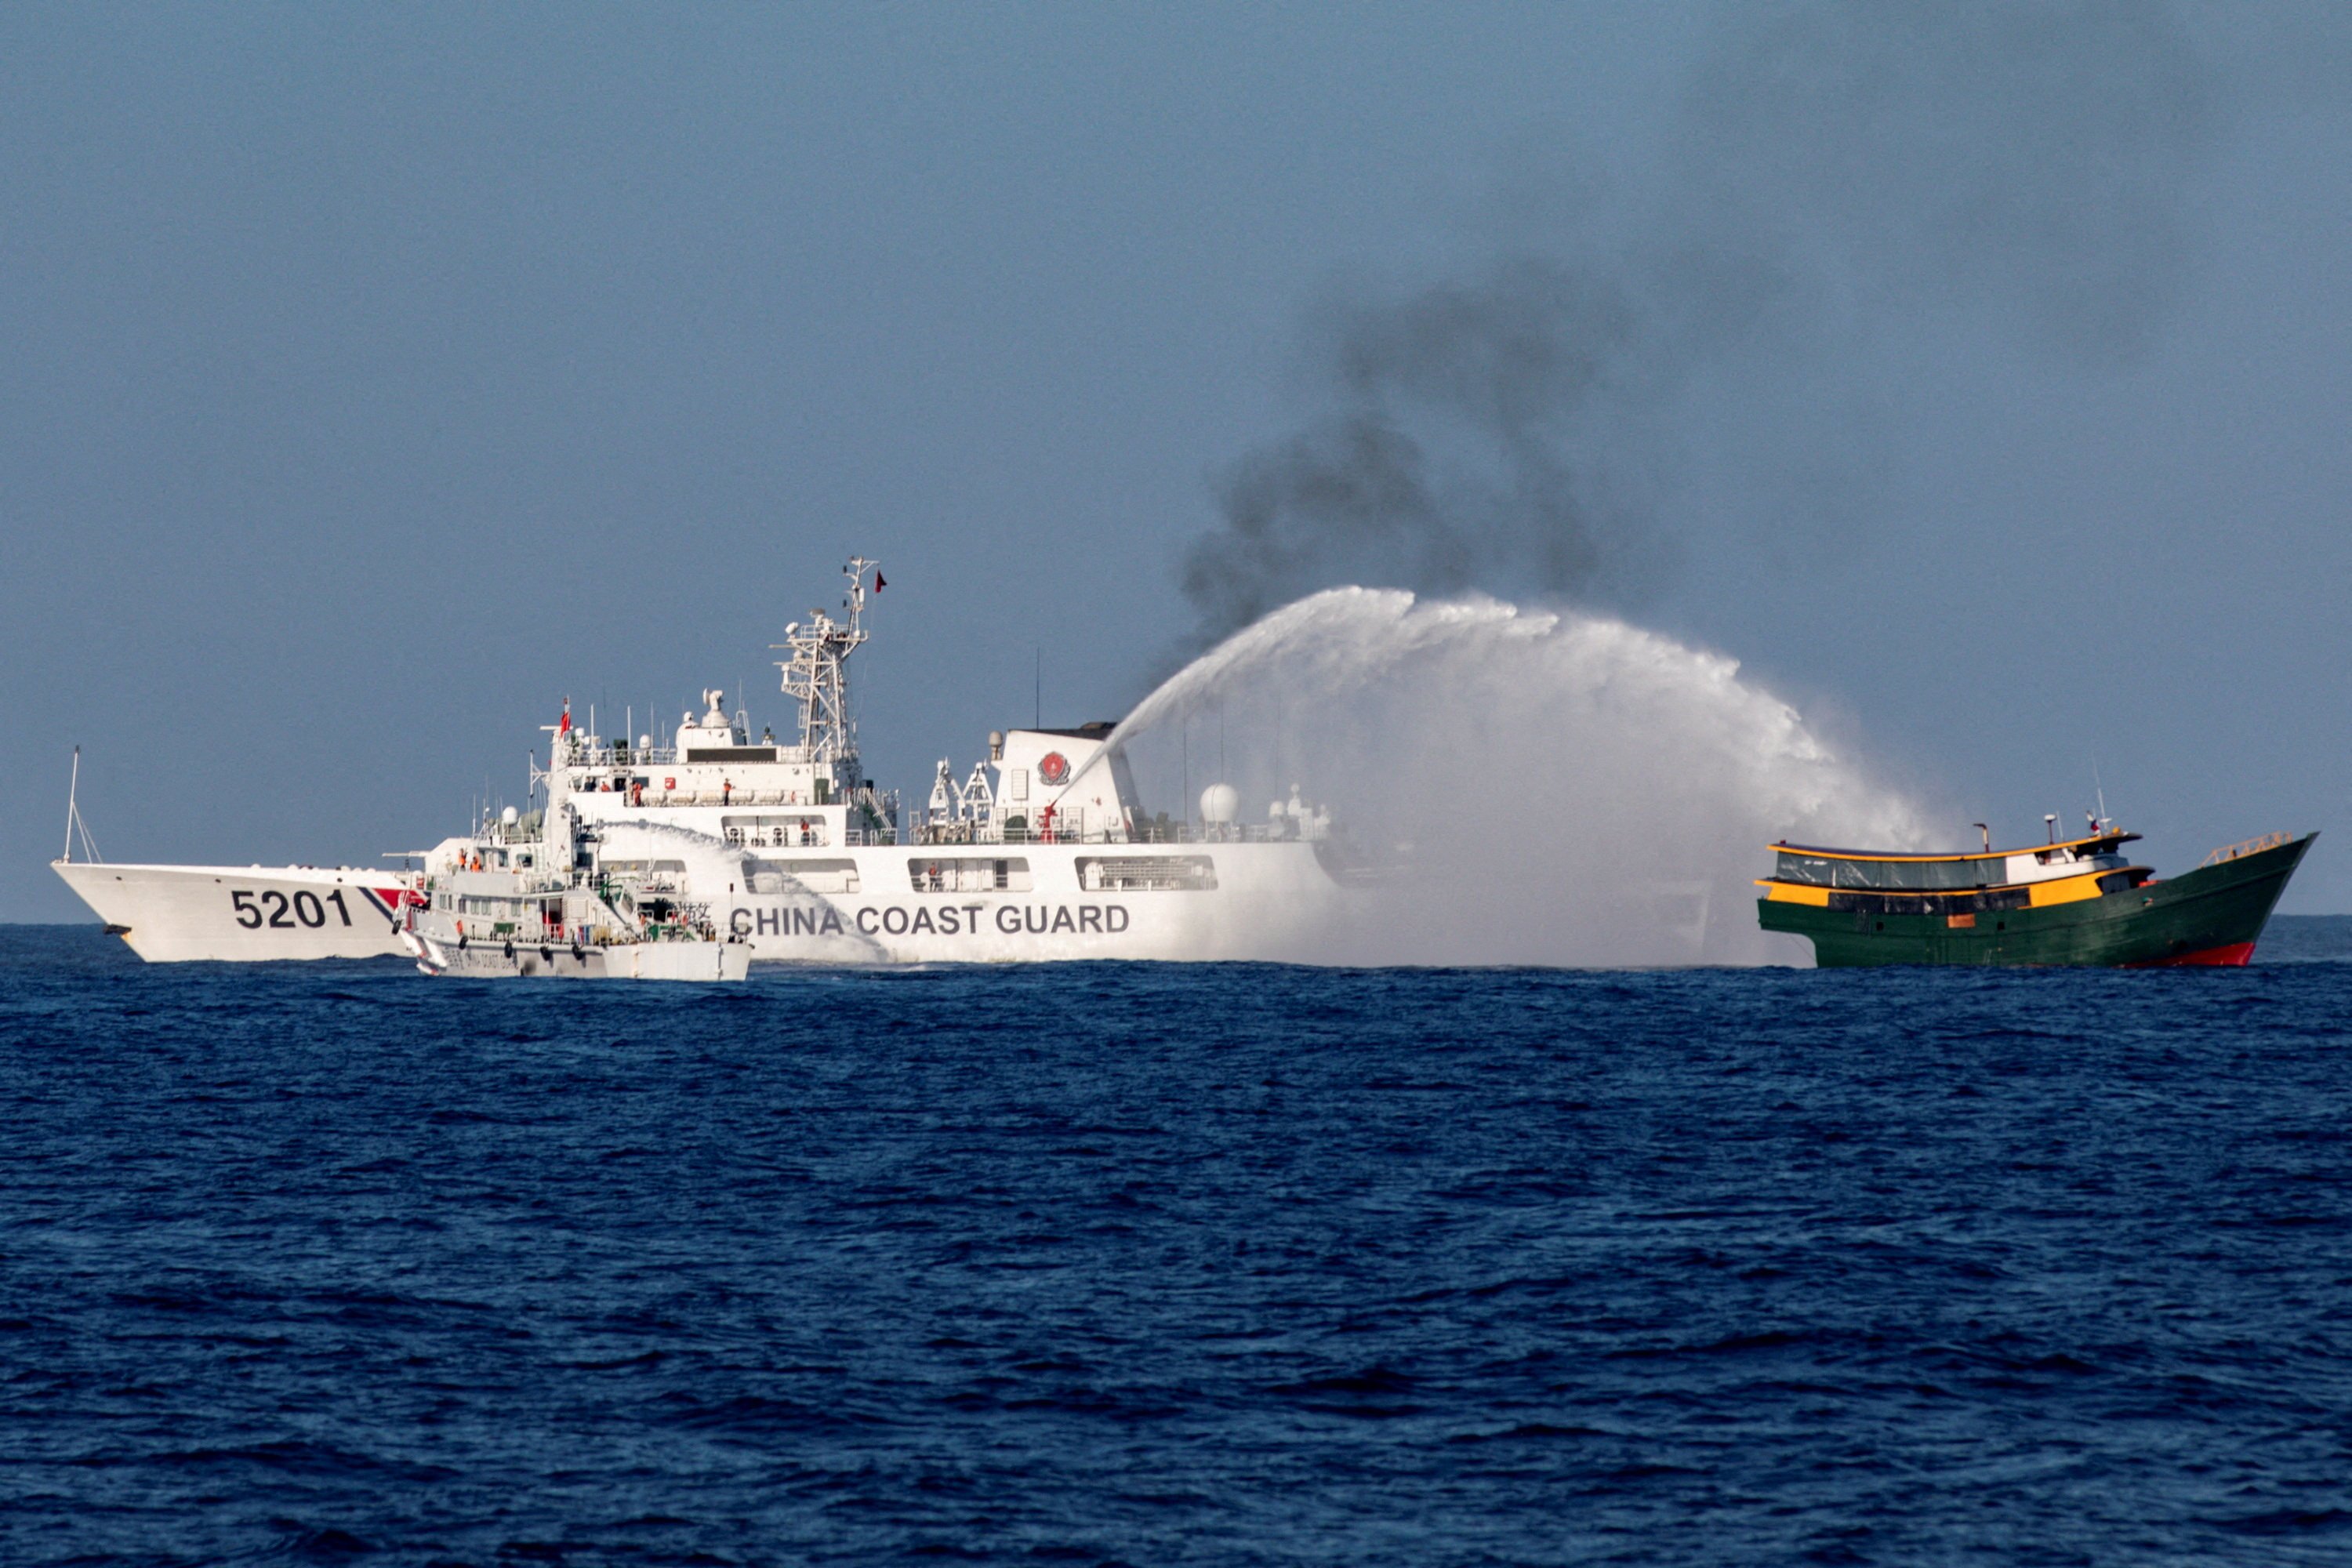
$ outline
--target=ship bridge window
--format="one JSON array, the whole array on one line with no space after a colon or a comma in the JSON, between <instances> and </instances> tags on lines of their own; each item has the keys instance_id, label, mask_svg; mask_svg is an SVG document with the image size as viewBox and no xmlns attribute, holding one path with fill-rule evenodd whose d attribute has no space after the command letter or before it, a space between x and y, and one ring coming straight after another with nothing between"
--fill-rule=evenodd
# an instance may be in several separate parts
<instances>
[{"instance_id":1,"label":"ship bridge window","mask_svg":"<svg viewBox=\"0 0 2352 1568\"><path fill-rule=\"evenodd\" d=\"M747 891L759 894L785 894L803 892L833 894L859 892L860 885L856 862L847 858L793 858L749 859L746 864Z\"/></svg>"},{"instance_id":2,"label":"ship bridge window","mask_svg":"<svg viewBox=\"0 0 2352 1568\"><path fill-rule=\"evenodd\" d=\"M511 920L519 918L524 908L523 900L477 895L461 895L457 899L457 913Z\"/></svg>"},{"instance_id":3,"label":"ship bridge window","mask_svg":"<svg viewBox=\"0 0 2352 1568\"><path fill-rule=\"evenodd\" d=\"M1081 887L1089 891L1214 890L1218 886L1213 858L1203 855L1157 855L1079 858L1076 863Z\"/></svg>"},{"instance_id":4,"label":"ship bridge window","mask_svg":"<svg viewBox=\"0 0 2352 1568\"><path fill-rule=\"evenodd\" d=\"M777 748L772 745L748 746L690 747L683 759L688 763L772 763L778 760Z\"/></svg>"},{"instance_id":5,"label":"ship bridge window","mask_svg":"<svg viewBox=\"0 0 2352 1568\"><path fill-rule=\"evenodd\" d=\"M916 891L971 892L982 891L1027 891L1033 885L1026 858L929 857L910 859L908 863L911 884Z\"/></svg>"},{"instance_id":6,"label":"ship bridge window","mask_svg":"<svg viewBox=\"0 0 2352 1568\"><path fill-rule=\"evenodd\" d=\"M2005 860L2000 857L1914 860L1811 855L1800 850L1784 849L1778 852L1777 880L1841 889L1926 891L1958 890L2006 883Z\"/></svg>"},{"instance_id":7,"label":"ship bridge window","mask_svg":"<svg viewBox=\"0 0 2352 1568\"><path fill-rule=\"evenodd\" d=\"M684 879L685 863L678 859L607 859L601 863L602 869L611 877L635 883L640 891L674 889Z\"/></svg>"},{"instance_id":8,"label":"ship bridge window","mask_svg":"<svg viewBox=\"0 0 2352 1568\"><path fill-rule=\"evenodd\" d=\"M751 847L821 847L832 843L825 816L811 814L754 815L751 816L730 816L721 818L723 836L730 844Z\"/></svg>"}]
</instances>

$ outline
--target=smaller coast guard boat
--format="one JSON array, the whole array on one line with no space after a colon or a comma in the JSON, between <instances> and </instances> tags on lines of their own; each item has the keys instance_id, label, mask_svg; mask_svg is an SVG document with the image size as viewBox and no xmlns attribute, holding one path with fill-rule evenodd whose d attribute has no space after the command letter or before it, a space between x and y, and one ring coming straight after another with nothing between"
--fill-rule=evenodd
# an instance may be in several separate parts
<instances>
[{"instance_id":1,"label":"smaller coast guard boat","mask_svg":"<svg viewBox=\"0 0 2352 1568\"><path fill-rule=\"evenodd\" d=\"M424 974L482 978L542 976L552 978L740 981L748 976L751 948L740 940L727 940L714 925L708 904L681 898L677 879L638 860L624 869L597 865L594 857L558 848L544 833L544 815L509 808L469 837L446 841L434 852L441 867L425 879L426 895L407 908L398 936Z\"/></svg>"},{"instance_id":2,"label":"smaller coast guard boat","mask_svg":"<svg viewBox=\"0 0 2352 1568\"><path fill-rule=\"evenodd\" d=\"M1822 967L1906 963L2099 966L2241 965L2248 963L2270 913L2316 834L2273 834L2215 850L2193 872L2164 880L2121 851L2141 836L2095 822L2090 837L2017 849L1956 854L1898 854L1777 844L1775 875L1758 880L1761 927L1809 938Z\"/></svg>"}]
</instances>

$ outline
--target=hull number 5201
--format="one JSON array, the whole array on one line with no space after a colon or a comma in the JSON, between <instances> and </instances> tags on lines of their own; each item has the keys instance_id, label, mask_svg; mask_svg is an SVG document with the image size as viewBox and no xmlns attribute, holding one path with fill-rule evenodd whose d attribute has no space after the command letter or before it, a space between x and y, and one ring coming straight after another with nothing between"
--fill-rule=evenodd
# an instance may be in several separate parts
<instances>
[{"instance_id":1,"label":"hull number 5201","mask_svg":"<svg viewBox=\"0 0 2352 1568\"><path fill-rule=\"evenodd\" d=\"M326 924L325 905L331 902L345 928L352 924L342 891L339 889L329 891L324 900L310 889L298 890L290 898L281 890L265 889L258 894L242 889L230 893L238 925L252 930L267 927L278 929L318 928Z\"/></svg>"}]
</instances>

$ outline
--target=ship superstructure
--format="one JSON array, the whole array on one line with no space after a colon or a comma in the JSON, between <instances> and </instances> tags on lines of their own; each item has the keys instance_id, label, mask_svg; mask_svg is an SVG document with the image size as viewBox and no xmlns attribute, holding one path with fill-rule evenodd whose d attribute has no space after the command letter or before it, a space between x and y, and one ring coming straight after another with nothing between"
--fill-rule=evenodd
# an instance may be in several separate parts
<instances>
[{"instance_id":1,"label":"ship superstructure","mask_svg":"<svg viewBox=\"0 0 2352 1568\"><path fill-rule=\"evenodd\" d=\"M941 759L926 803L910 813L864 773L851 695L850 659L870 637L865 621L876 561L850 561L841 618L819 608L784 628L780 689L796 705L797 737L753 736L717 688L702 692L702 712L684 712L667 745L649 734L615 740L573 727L568 709L553 728L550 761L532 773L535 810L495 833L488 861L624 889L618 910L649 896L672 900L759 959L827 962L1253 957L1276 951L1337 891L1329 817L1297 798L1274 803L1264 825L1239 825L1231 787L1205 790L1200 825L1147 819L1111 723L992 731L985 758L961 776ZM426 864L426 916L454 917L478 851L454 840ZM519 925L526 946L544 932L551 947L579 927L580 913L546 900L541 923Z\"/></svg>"}]
</instances>

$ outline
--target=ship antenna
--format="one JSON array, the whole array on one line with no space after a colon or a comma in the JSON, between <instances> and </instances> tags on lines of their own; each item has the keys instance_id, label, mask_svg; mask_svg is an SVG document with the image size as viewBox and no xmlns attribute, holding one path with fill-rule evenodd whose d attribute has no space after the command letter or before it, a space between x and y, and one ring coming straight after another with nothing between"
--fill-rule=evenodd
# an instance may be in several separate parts
<instances>
[{"instance_id":1,"label":"ship antenna","mask_svg":"<svg viewBox=\"0 0 2352 1568\"><path fill-rule=\"evenodd\" d=\"M1979 828L1984 851L1989 854L1990 850L1990 839L1988 824L1980 822L1971 824Z\"/></svg>"},{"instance_id":2,"label":"ship antenna","mask_svg":"<svg viewBox=\"0 0 2352 1568\"><path fill-rule=\"evenodd\" d=\"M78 784L79 748L77 744L73 749L73 767L69 784L68 806L63 863L70 864L75 841L78 837L89 864L103 864L103 858L79 812L78 805Z\"/></svg>"},{"instance_id":3,"label":"ship antenna","mask_svg":"<svg viewBox=\"0 0 2352 1568\"><path fill-rule=\"evenodd\" d=\"M869 637L861 625L866 593L863 578L872 569L879 581L878 561L859 556L844 565L850 587L842 604L848 614L846 626L834 621L821 610L813 610L809 621L786 626L786 643L771 647L790 651L793 658L778 665L783 675L781 689L799 704L803 756L808 761L832 763L854 760L857 755L856 726L849 703L845 660Z\"/></svg>"}]
</instances>

